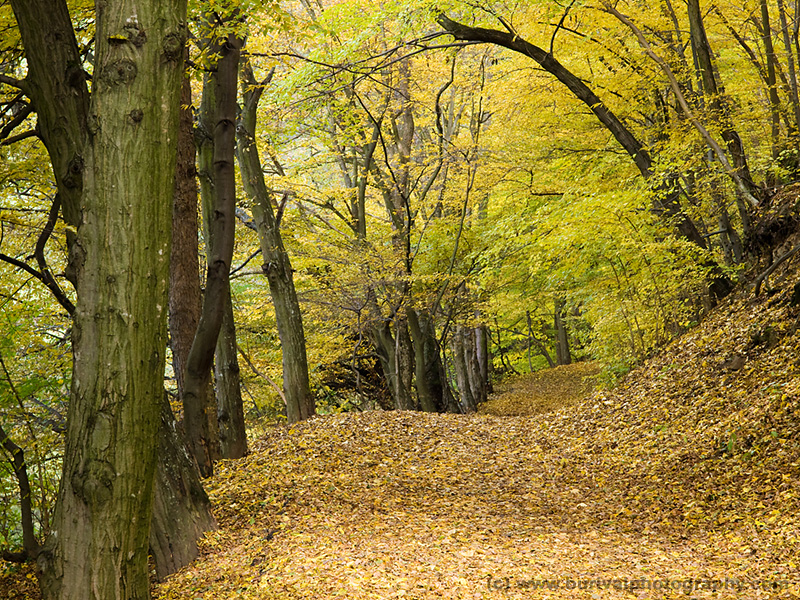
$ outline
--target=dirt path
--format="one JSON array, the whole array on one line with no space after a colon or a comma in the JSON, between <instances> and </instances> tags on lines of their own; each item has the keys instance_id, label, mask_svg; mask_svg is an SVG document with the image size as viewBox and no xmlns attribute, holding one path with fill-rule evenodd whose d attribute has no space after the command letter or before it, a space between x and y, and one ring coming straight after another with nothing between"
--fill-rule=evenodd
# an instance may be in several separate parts
<instances>
[{"instance_id":1,"label":"dirt path","mask_svg":"<svg viewBox=\"0 0 800 600\"><path fill-rule=\"evenodd\" d=\"M652 482L638 482L618 469L626 463L598 457L586 445L571 409L543 413L540 403L535 416L443 415L380 412L322 417L294 427L276 429L258 443L252 457L222 466L210 487L222 528L207 539L204 558L157 589L160 598L356 599L653 598L799 598L797 585L783 585L795 571L765 550L773 538L757 540L733 526L720 535L674 526L675 513ZM552 379L540 381L550 399L554 393L562 404L574 401L575 382L584 380L580 365L565 381L572 382L560 394ZM512 386L485 408L498 413L510 395L536 396L534 380ZM774 584L780 589L760 590L750 586Z\"/></svg>"}]
</instances>

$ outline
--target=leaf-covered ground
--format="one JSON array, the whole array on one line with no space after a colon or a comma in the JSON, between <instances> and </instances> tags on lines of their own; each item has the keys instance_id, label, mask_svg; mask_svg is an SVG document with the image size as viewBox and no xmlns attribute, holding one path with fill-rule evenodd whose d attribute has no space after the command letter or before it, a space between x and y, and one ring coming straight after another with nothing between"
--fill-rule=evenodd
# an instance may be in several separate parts
<instances>
[{"instance_id":1,"label":"leaf-covered ground","mask_svg":"<svg viewBox=\"0 0 800 600\"><path fill-rule=\"evenodd\" d=\"M731 299L703 323L625 379L618 389L585 395L597 368L587 363L542 372L504 384L476 416L378 412L321 417L289 428L277 426L255 442L249 458L223 463L208 486L222 528L205 539L202 558L154 589L158 599L209 599L568 598L800 598L800 398L798 313L787 291L779 296Z\"/></svg>"},{"instance_id":2,"label":"leaf-covered ground","mask_svg":"<svg viewBox=\"0 0 800 600\"><path fill-rule=\"evenodd\" d=\"M788 306L787 295L733 300L625 380L616 391L597 392L576 403L595 367L581 364L514 381L483 408L483 414L469 416L379 412L326 416L289 428L276 428L257 442L250 457L222 465L210 486L222 529L207 538L204 558L157 588L159 598L365 599L406 598L800 598L800 391L797 310Z\"/></svg>"}]
</instances>

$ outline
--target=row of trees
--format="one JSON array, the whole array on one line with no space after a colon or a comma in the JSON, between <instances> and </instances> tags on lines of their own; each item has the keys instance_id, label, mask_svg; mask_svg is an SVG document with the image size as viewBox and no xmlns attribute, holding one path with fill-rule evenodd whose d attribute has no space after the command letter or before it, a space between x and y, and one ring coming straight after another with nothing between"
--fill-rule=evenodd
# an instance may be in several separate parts
<instances>
[{"instance_id":1,"label":"row of trees","mask_svg":"<svg viewBox=\"0 0 800 600\"><path fill-rule=\"evenodd\" d=\"M789 230L766 217L777 187L794 177L798 160L797 8L763 1L675 7L667 0L654 4L529 2L515 8L465 3L273 2L261 4L201 3L193 15L182 2L110 0L95 7L60 0L12 0L6 11L2 63L2 303L0 436L20 497L23 552L6 558L38 557L45 598L147 597L147 554L151 552L162 577L194 558L198 536L215 525L200 481L221 457L236 458L247 453L243 392L260 384L239 363L273 381L289 423L313 416L326 389L338 386L339 404L445 412L472 412L488 396L492 371L561 364L586 354L602 358L611 371L624 369L691 324L705 306L729 292L742 268L773 257L762 249L782 242ZM164 377L168 346L174 387L178 402L170 404ZM247 270L257 254L263 267Z\"/></svg>"}]
</instances>

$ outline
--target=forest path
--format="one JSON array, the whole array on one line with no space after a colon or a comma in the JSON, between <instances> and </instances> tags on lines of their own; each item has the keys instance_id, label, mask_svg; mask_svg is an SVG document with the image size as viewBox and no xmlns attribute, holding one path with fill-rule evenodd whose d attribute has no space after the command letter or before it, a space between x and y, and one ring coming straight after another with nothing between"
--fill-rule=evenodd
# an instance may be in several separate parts
<instances>
[{"instance_id":1,"label":"forest path","mask_svg":"<svg viewBox=\"0 0 800 600\"><path fill-rule=\"evenodd\" d=\"M257 442L249 458L222 464L209 487L222 529L206 538L203 558L158 588L158 598L358 599L655 598L798 598L796 585L769 592L735 587L786 579L786 572L775 572L776 557L764 551L772 541L749 539L735 523L721 534L686 526L680 486L667 479L674 466L660 463L651 473L640 457L616 448L619 434L603 435L603 417L612 403L602 395L549 413L554 404L570 404L586 392L585 376L594 372L592 365L578 365L512 381L483 408L489 412L532 412L529 416L447 415L395 412L332 415L273 430ZM662 492L672 486L679 491L666 497Z\"/></svg>"}]
</instances>

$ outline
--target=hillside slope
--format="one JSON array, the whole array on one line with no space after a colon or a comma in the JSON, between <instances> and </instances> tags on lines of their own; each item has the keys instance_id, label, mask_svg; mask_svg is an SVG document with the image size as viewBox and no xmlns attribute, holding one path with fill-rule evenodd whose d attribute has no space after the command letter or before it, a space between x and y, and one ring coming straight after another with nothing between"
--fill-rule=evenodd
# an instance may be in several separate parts
<instances>
[{"instance_id":1,"label":"hillside slope","mask_svg":"<svg viewBox=\"0 0 800 600\"><path fill-rule=\"evenodd\" d=\"M744 296L730 299L701 324L626 378L617 390L598 392L573 405L551 410L560 402L532 403L535 414L508 417L484 414L468 416L380 412L323 417L289 428L277 428L256 443L251 457L223 465L210 487L223 529L207 539L204 558L157 589L160 598L615 598L800 598L800 528L800 391L797 316L788 292L752 300ZM537 380L550 396L561 394L544 372L511 387L536 394ZM521 412L502 395L483 408L488 412Z\"/></svg>"}]
</instances>

